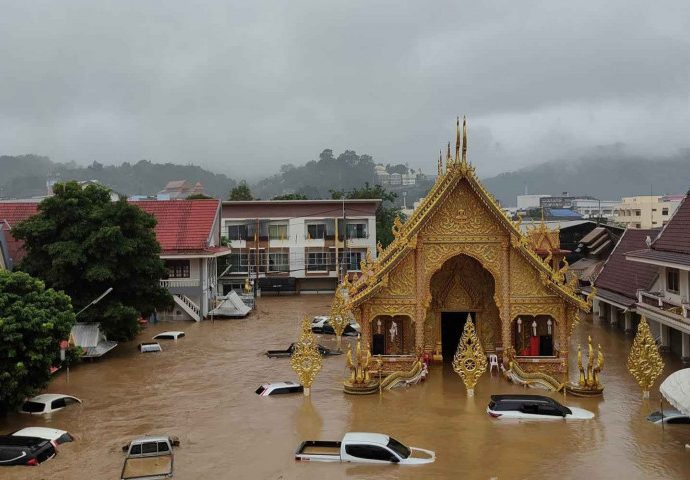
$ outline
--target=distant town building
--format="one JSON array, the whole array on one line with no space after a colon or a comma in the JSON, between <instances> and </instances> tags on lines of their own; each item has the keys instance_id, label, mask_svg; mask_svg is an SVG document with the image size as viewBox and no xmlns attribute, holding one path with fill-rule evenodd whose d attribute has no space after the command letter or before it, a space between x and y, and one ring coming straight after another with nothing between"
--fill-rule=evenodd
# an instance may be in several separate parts
<instances>
[{"instance_id":1,"label":"distant town building","mask_svg":"<svg viewBox=\"0 0 690 480\"><path fill-rule=\"evenodd\" d=\"M573 207L575 201L580 200L597 200L590 196L574 196L568 195L568 192L563 192L562 196L547 196L540 198L539 202L540 202L539 206L544 208L555 209L569 209Z\"/></svg>"},{"instance_id":2,"label":"distant town building","mask_svg":"<svg viewBox=\"0 0 690 480\"><path fill-rule=\"evenodd\" d=\"M617 207L617 211L613 218L614 221L631 228L640 228L645 229L661 227L666 224L680 204L682 199L683 195L671 195L669 196L644 196L624 197Z\"/></svg>"},{"instance_id":3,"label":"distant town building","mask_svg":"<svg viewBox=\"0 0 690 480\"><path fill-rule=\"evenodd\" d=\"M522 211L526 210L540 207L540 199L550 195L526 195L517 195L517 210Z\"/></svg>"},{"instance_id":4,"label":"distant town building","mask_svg":"<svg viewBox=\"0 0 690 480\"><path fill-rule=\"evenodd\" d=\"M175 180L167 183L164 189L157 193L158 199L162 200L167 199L173 200L178 199L184 199L191 195L200 194L204 194L204 188L201 182L197 182L193 185L186 180Z\"/></svg>"},{"instance_id":5,"label":"distant town building","mask_svg":"<svg viewBox=\"0 0 690 480\"><path fill-rule=\"evenodd\" d=\"M346 272L360 272L360 263L368 253L376 257L376 220L375 213L381 200L282 200L224 201L222 209L222 232L229 240L232 251L225 269L221 269L220 281L224 293L233 290L240 291L248 279L252 281L258 280L258 286L263 294L272 292L305 293L325 291L333 291L339 278Z\"/></svg>"}]
</instances>

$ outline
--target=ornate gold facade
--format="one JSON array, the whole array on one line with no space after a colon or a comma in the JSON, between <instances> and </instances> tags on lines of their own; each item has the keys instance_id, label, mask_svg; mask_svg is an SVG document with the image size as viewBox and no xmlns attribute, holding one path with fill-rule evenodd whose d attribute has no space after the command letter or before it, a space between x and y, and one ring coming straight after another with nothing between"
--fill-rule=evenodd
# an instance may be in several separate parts
<instances>
[{"instance_id":1,"label":"ornate gold facade","mask_svg":"<svg viewBox=\"0 0 690 480\"><path fill-rule=\"evenodd\" d=\"M579 311L589 311L588 303L576 295L572 285L565 283L564 269L556 270L530 247L530 240L521 233L518 223L507 217L494 198L481 184L466 157L466 127L463 123L462 156L459 126L455 159L447 153L445 169L439 164L441 174L428 194L406 223L396 222L393 228L394 241L380 252L377 259L362 262L362 273L349 287L349 307L362 326L364 341L375 348L378 340L379 352L390 356L398 334L415 339L411 344L429 353L437 353L443 341L442 318L455 313L473 313L479 337L487 351L502 354L515 347L517 317L524 317L536 334L547 328L553 339L554 350L551 355L523 358L518 351L517 360L527 371L560 371L567 356L567 337ZM386 319L390 328L385 331L377 330L381 318ZM415 351L395 352L401 362ZM400 330L406 324L411 331Z\"/></svg>"}]
</instances>

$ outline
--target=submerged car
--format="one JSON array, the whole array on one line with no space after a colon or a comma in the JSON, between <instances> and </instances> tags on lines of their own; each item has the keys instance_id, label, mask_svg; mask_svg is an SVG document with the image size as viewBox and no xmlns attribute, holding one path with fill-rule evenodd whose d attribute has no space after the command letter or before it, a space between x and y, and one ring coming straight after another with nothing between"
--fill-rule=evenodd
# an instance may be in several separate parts
<instances>
[{"instance_id":1,"label":"submerged car","mask_svg":"<svg viewBox=\"0 0 690 480\"><path fill-rule=\"evenodd\" d=\"M295 347L295 343L292 343L287 349L283 350L267 350L266 355L270 358L291 357L293 353ZM327 348L321 345L317 345L317 346L319 352L322 356L339 355L343 353L341 352Z\"/></svg>"},{"instance_id":2,"label":"submerged car","mask_svg":"<svg viewBox=\"0 0 690 480\"><path fill-rule=\"evenodd\" d=\"M74 439L67 431L41 427L29 427L17 431L9 435L0 435L0 466L21 465L35 466L53 457L57 454L57 446L63 443L74 441Z\"/></svg>"},{"instance_id":3,"label":"submerged car","mask_svg":"<svg viewBox=\"0 0 690 480\"><path fill-rule=\"evenodd\" d=\"M275 382L263 384L254 392L260 396L265 396L281 394L298 393L302 393L304 389L303 385L295 383L291 381L286 381L284 382Z\"/></svg>"},{"instance_id":4,"label":"submerged car","mask_svg":"<svg viewBox=\"0 0 690 480\"><path fill-rule=\"evenodd\" d=\"M74 441L74 437L66 431L62 430L44 427L27 427L14 432L11 436L24 437L35 437L54 442L57 445Z\"/></svg>"},{"instance_id":5,"label":"submerged car","mask_svg":"<svg viewBox=\"0 0 690 480\"><path fill-rule=\"evenodd\" d=\"M20 413L31 414L47 414L52 412L61 410L69 405L76 404L81 404L81 400L72 396L60 394L40 394L25 401L20 408Z\"/></svg>"},{"instance_id":6,"label":"submerged car","mask_svg":"<svg viewBox=\"0 0 690 480\"><path fill-rule=\"evenodd\" d=\"M185 333L182 331L166 331L158 334L153 337L153 340L177 340L180 338L185 337Z\"/></svg>"},{"instance_id":7,"label":"submerged car","mask_svg":"<svg viewBox=\"0 0 690 480\"><path fill-rule=\"evenodd\" d=\"M146 342L139 344L138 347L141 353L147 353L162 352L162 348L158 342Z\"/></svg>"},{"instance_id":8,"label":"submerged car","mask_svg":"<svg viewBox=\"0 0 690 480\"><path fill-rule=\"evenodd\" d=\"M684 414L677 410L673 409L664 409L666 410L652 412L651 414L647 416L647 420L653 423L658 424L690 424L690 417Z\"/></svg>"},{"instance_id":9,"label":"submerged car","mask_svg":"<svg viewBox=\"0 0 690 480\"><path fill-rule=\"evenodd\" d=\"M562 419L580 419L582 420L594 418L594 414L587 410L575 407L570 407L562 405L552 398L546 396L536 395L492 395L491 400L487 407L487 413L494 418L511 419L547 420Z\"/></svg>"},{"instance_id":10,"label":"submerged car","mask_svg":"<svg viewBox=\"0 0 690 480\"><path fill-rule=\"evenodd\" d=\"M312 320L312 324L311 328L313 333L334 335L335 331L330 321L330 316L315 316ZM350 321L343 331L343 335L348 336L356 336L360 334L360 325L353 321Z\"/></svg>"}]
</instances>

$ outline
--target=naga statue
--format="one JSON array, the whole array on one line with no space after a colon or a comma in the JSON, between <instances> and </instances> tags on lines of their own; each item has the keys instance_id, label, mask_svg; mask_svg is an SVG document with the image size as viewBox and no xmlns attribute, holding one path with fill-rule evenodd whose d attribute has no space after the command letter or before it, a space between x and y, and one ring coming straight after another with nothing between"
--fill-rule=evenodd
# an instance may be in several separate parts
<instances>
[{"instance_id":1,"label":"naga statue","mask_svg":"<svg viewBox=\"0 0 690 480\"><path fill-rule=\"evenodd\" d=\"M596 354L594 352L591 336L588 336L588 356L586 366L584 365L582 355L582 350L580 345L578 345L577 364L578 362L579 378L577 385L571 383L566 386L566 392L578 396L597 396L602 395L604 388L599 379L599 375L604 365L604 357L599 344Z\"/></svg>"}]
</instances>

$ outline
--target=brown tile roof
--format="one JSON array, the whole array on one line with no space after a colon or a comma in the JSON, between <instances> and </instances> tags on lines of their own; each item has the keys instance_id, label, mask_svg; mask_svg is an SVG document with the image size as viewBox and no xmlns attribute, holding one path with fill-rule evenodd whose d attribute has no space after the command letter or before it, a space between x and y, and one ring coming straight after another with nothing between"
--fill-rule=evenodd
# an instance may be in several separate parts
<instances>
[{"instance_id":1,"label":"brown tile roof","mask_svg":"<svg viewBox=\"0 0 690 480\"><path fill-rule=\"evenodd\" d=\"M24 256L25 252L23 246L23 242L15 239L8 230L12 228L18 223L36 214L38 210L38 202L3 202L0 202L0 228L6 231L5 236L7 243L10 258L15 266Z\"/></svg>"},{"instance_id":2,"label":"brown tile roof","mask_svg":"<svg viewBox=\"0 0 690 480\"><path fill-rule=\"evenodd\" d=\"M595 281L595 286L600 290L607 290L616 294L622 295L630 299L636 299L638 289L650 289L657 275L657 266L626 260L625 255L629 251L644 249L646 245L645 241L648 236L653 237L658 233L659 229L627 229L612 252Z\"/></svg>"},{"instance_id":3,"label":"brown tile roof","mask_svg":"<svg viewBox=\"0 0 690 480\"><path fill-rule=\"evenodd\" d=\"M668 263L690 266L690 255L675 252L661 251L650 249L645 249L641 250L637 250L626 253L626 258L640 259Z\"/></svg>"},{"instance_id":4,"label":"brown tile roof","mask_svg":"<svg viewBox=\"0 0 690 480\"><path fill-rule=\"evenodd\" d=\"M685 197L659 235L652 244L651 248L655 250L680 253L690 255L690 202L687 193Z\"/></svg>"}]
</instances>

